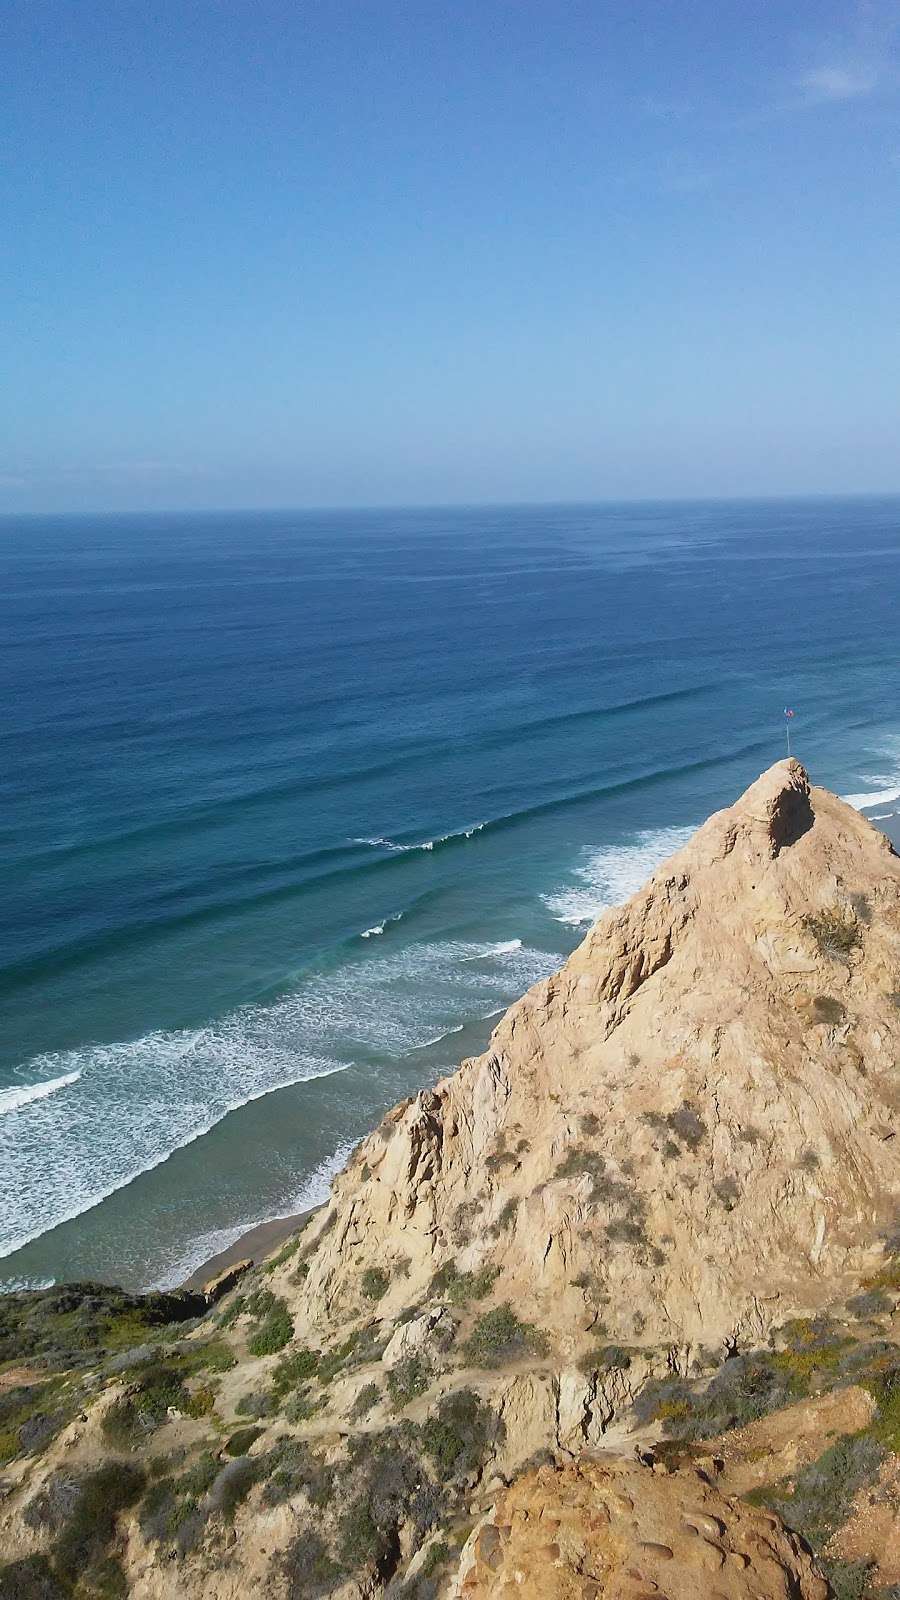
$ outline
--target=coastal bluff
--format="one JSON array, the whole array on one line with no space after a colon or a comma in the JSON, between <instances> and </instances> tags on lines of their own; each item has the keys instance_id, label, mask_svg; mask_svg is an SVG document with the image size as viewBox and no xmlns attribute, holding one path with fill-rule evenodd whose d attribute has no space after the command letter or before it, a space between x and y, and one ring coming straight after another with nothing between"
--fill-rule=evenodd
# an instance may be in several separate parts
<instances>
[{"instance_id":1,"label":"coastal bluff","mask_svg":"<svg viewBox=\"0 0 900 1600\"><path fill-rule=\"evenodd\" d=\"M307 1225L201 1315L162 1324L96 1286L9 1296L0 1307L0 1600L193 1600L271 1600L545 1596L618 1600L897 1596L900 1578L900 860L878 829L788 760L770 767L733 806L718 812L623 905L604 913L559 972L531 988L499 1021L485 1053L390 1112L358 1148Z\"/></svg>"}]
</instances>

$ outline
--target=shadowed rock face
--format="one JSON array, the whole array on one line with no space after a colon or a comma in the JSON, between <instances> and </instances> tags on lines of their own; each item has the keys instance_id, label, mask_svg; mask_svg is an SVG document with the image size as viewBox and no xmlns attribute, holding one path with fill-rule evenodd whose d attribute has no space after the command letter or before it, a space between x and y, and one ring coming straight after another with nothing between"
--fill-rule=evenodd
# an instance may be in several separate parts
<instances>
[{"instance_id":1,"label":"shadowed rock face","mask_svg":"<svg viewBox=\"0 0 900 1600\"><path fill-rule=\"evenodd\" d=\"M775 1516L720 1493L700 1471L664 1475L610 1459L582 1462L558 1471L545 1467L520 1479L501 1499L464 1554L454 1593L464 1600L662 1600L827 1600L828 1588L806 1552Z\"/></svg>"}]
</instances>

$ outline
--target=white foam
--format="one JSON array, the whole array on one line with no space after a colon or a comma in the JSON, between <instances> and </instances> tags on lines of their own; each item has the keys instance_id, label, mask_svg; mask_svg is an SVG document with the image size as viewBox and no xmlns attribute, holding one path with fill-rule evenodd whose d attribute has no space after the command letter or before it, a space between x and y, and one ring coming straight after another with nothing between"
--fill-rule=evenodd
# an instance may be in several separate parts
<instances>
[{"instance_id":1,"label":"white foam","mask_svg":"<svg viewBox=\"0 0 900 1600\"><path fill-rule=\"evenodd\" d=\"M34 1278L25 1276L0 1278L0 1294L9 1294L48 1289L55 1285L56 1279L49 1277Z\"/></svg>"},{"instance_id":2,"label":"white foam","mask_svg":"<svg viewBox=\"0 0 900 1600\"><path fill-rule=\"evenodd\" d=\"M472 955L462 958L467 961L477 961L509 955L522 949L522 939L513 939L511 940L488 945Z\"/></svg>"},{"instance_id":3,"label":"white foam","mask_svg":"<svg viewBox=\"0 0 900 1600\"><path fill-rule=\"evenodd\" d=\"M440 1043L444 1039L450 1037L463 1031L465 1024L459 1023L439 1033L433 1037L425 1040L415 1047L417 1049L425 1049Z\"/></svg>"},{"instance_id":4,"label":"white foam","mask_svg":"<svg viewBox=\"0 0 900 1600\"><path fill-rule=\"evenodd\" d=\"M873 752L881 770L863 774L861 779L867 786L865 791L841 796L845 802L858 810L889 804L900 798L900 742L897 737L888 735L884 738L879 747Z\"/></svg>"},{"instance_id":5,"label":"white foam","mask_svg":"<svg viewBox=\"0 0 900 1600\"><path fill-rule=\"evenodd\" d=\"M364 930L360 934L361 938L366 939L384 934L388 925L396 923L402 920L404 913L401 911L386 917L383 921Z\"/></svg>"},{"instance_id":6,"label":"white foam","mask_svg":"<svg viewBox=\"0 0 900 1600\"><path fill-rule=\"evenodd\" d=\"M487 827L488 823L484 821L466 828L454 831L422 841L409 843L400 842L384 836L360 836L352 838L351 843L367 845L374 848L382 848L394 852L404 853L418 851L432 852L435 848L458 839L470 839Z\"/></svg>"},{"instance_id":7,"label":"white foam","mask_svg":"<svg viewBox=\"0 0 900 1600\"><path fill-rule=\"evenodd\" d=\"M230 1112L277 1089L347 1069L348 1061L326 1060L292 1048L276 1035L267 1038L264 1008L251 1008L207 1029L151 1034L137 1040L98 1045L32 1061L32 1070L77 1063L67 1094L31 1100L16 1116L0 1118L0 1166L6 1179L0 1198L0 1256L6 1256L60 1223L73 1219L203 1135Z\"/></svg>"},{"instance_id":8,"label":"white foam","mask_svg":"<svg viewBox=\"0 0 900 1600\"><path fill-rule=\"evenodd\" d=\"M0 1116L18 1111L34 1101L42 1099L77 1082L81 1075L79 1070L58 1077L18 1088L10 1088L0 1091Z\"/></svg>"},{"instance_id":9,"label":"white foam","mask_svg":"<svg viewBox=\"0 0 900 1600\"><path fill-rule=\"evenodd\" d=\"M845 795L841 797L847 804L859 810L877 805L886 804L900 798L900 785L895 781L890 787L854 794ZM884 783L889 781L883 777L870 776L864 780L873 783Z\"/></svg>"},{"instance_id":10,"label":"white foam","mask_svg":"<svg viewBox=\"0 0 900 1600\"><path fill-rule=\"evenodd\" d=\"M661 863L686 843L694 831L693 827L669 827L656 830L643 830L634 835L631 842L588 850L581 864L573 869L572 876L575 881L541 897L556 920L574 927L592 923L603 911L626 900L643 885Z\"/></svg>"},{"instance_id":11,"label":"white foam","mask_svg":"<svg viewBox=\"0 0 900 1600\"><path fill-rule=\"evenodd\" d=\"M429 944L397 944L300 980L293 991L266 1005L247 1006L202 1029L150 1033L140 1039L93 1045L32 1060L24 1069L27 1078L50 1082L64 1076L72 1080L65 1093L31 1100L15 1117L0 1118L0 1168L5 1176L0 1197L0 1256L7 1255L62 1222L74 1218L204 1134L232 1110L276 1090L344 1070L364 1052L398 1057L433 1043L492 1006L510 1002L521 990L558 967L560 957L508 941L501 953L472 942L446 940Z\"/></svg>"}]
</instances>

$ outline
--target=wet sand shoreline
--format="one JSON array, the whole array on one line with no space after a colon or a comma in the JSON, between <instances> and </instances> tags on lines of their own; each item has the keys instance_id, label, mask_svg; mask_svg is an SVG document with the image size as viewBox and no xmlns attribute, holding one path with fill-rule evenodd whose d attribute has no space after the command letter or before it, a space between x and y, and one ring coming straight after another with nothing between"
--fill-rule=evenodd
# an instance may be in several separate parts
<instances>
[{"instance_id":1,"label":"wet sand shoreline","mask_svg":"<svg viewBox=\"0 0 900 1600\"><path fill-rule=\"evenodd\" d=\"M182 1284L183 1288L195 1290L242 1261L249 1260L257 1264L270 1254L289 1237L300 1228L316 1207L297 1214L271 1219L255 1225L241 1233L232 1244L200 1264Z\"/></svg>"}]
</instances>

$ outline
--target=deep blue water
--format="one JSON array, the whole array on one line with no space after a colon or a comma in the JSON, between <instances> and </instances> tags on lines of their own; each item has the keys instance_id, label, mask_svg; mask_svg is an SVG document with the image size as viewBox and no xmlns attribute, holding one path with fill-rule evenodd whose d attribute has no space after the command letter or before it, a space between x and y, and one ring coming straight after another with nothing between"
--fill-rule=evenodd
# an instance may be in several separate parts
<instances>
[{"instance_id":1,"label":"deep blue water","mask_svg":"<svg viewBox=\"0 0 900 1600\"><path fill-rule=\"evenodd\" d=\"M713 808L728 802L784 749L784 704L794 705L793 740L816 781L887 808L900 785L896 615L900 569L900 501L875 499L427 511L24 518L1 521L3 927L0 939L0 1249L7 1282L86 1274L141 1283L175 1278L242 1224L297 1207L384 1107L484 1043L494 1013L570 950L589 916L626 893Z\"/></svg>"}]
</instances>

